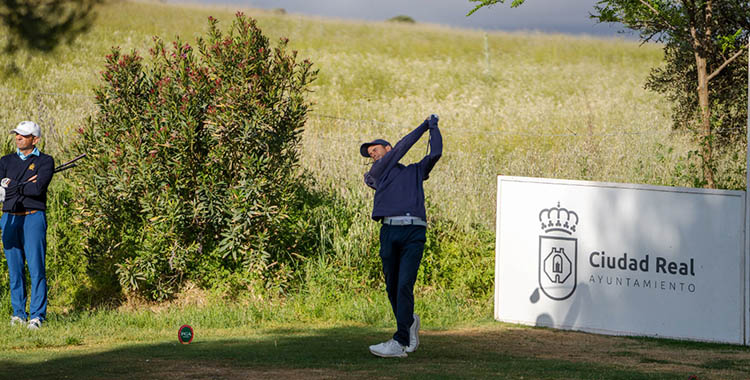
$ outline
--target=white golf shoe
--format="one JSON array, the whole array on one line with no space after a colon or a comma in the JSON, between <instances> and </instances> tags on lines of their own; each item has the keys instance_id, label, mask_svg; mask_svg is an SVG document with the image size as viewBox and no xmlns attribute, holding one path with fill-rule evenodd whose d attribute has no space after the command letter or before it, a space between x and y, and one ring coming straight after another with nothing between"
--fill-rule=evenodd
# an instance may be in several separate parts
<instances>
[{"instance_id":1,"label":"white golf shoe","mask_svg":"<svg viewBox=\"0 0 750 380\"><path fill-rule=\"evenodd\" d=\"M42 321L38 318L33 318L35 319L30 320L27 328L30 330L36 330L40 329L42 325Z\"/></svg>"},{"instance_id":2,"label":"white golf shoe","mask_svg":"<svg viewBox=\"0 0 750 380\"><path fill-rule=\"evenodd\" d=\"M369 346L370 352L374 355L381 357L388 358L394 357L403 358L407 357L406 348L399 343L393 339L376 345Z\"/></svg>"},{"instance_id":3,"label":"white golf shoe","mask_svg":"<svg viewBox=\"0 0 750 380\"><path fill-rule=\"evenodd\" d=\"M405 350L407 353L411 353L417 350L417 348L419 345L419 339L420 319L418 315L414 313L414 320L411 326L409 331L410 337L410 343Z\"/></svg>"},{"instance_id":4,"label":"white golf shoe","mask_svg":"<svg viewBox=\"0 0 750 380\"><path fill-rule=\"evenodd\" d=\"M12 316L10 322L10 324L11 326L26 325L26 324L25 320L21 318L16 316Z\"/></svg>"}]
</instances>

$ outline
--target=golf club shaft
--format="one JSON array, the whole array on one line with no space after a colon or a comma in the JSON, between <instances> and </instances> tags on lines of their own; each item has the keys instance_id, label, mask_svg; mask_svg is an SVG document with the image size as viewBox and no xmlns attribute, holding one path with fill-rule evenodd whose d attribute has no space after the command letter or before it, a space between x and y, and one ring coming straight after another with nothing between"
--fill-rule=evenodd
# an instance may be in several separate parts
<instances>
[{"instance_id":1,"label":"golf club shaft","mask_svg":"<svg viewBox=\"0 0 750 380\"><path fill-rule=\"evenodd\" d=\"M87 153L84 153L63 164L55 168L53 172L57 172L65 170L71 167L73 167L77 166L77 164L73 164L77 161L82 158L86 157Z\"/></svg>"},{"instance_id":2,"label":"golf club shaft","mask_svg":"<svg viewBox=\"0 0 750 380\"><path fill-rule=\"evenodd\" d=\"M65 170L73 168L77 166L78 165L74 163L72 164L58 167L53 170L53 173L56 173L61 172Z\"/></svg>"}]
</instances>

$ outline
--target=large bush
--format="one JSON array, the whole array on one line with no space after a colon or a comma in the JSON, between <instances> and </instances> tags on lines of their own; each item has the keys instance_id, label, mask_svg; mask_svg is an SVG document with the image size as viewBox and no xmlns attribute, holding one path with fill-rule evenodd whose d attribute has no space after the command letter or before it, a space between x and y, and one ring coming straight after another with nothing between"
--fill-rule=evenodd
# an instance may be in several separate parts
<instances>
[{"instance_id":1,"label":"large bush","mask_svg":"<svg viewBox=\"0 0 750 380\"><path fill-rule=\"evenodd\" d=\"M308 60L298 61L296 52L288 52L286 38L273 49L254 21L239 13L225 36L218 28L216 19L210 18L206 39L198 39L197 50L178 40L169 48L157 37L147 63L135 52L123 55L116 47L106 58L106 69L100 74L104 83L95 90L99 113L81 129L77 149L90 155L75 176L80 190L78 219L85 227L85 248L94 291L119 294L120 290L154 299L165 299L186 280L212 285L218 281L248 288L284 287L291 275L299 237L304 236L297 212L303 201L298 163L300 137L309 107L304 95L317 74Z\"/></svg>"}]
</instances>

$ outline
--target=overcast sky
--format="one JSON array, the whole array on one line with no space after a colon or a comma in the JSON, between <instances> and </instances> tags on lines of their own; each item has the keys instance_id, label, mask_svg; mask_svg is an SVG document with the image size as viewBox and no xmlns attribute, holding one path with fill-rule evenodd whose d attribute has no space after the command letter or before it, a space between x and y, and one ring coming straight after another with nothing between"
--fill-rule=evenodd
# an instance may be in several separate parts
<instances>
[{"instance_id":1,"label":"overcast sky","mask_svg":"<svg viewBox=\"0 0 750 380\"><path fill-rule=\"evenodd\" d=\"M500 4L480 10L469 17L465 16L475 5L467 0L186 0L197 3L235 5L245 7L269 9L282 8L288 12L340 18L370 20L376 21L385 20L398 15L407 15L419 22L428 22L466 28L513 31L524 30L571 34L586 34L600 36L616 36L618 28L607 24L598 24L589 17L597 0L526 0L525 4L517 8L511 8L506 4ZM622 35L627 38L634 38L633 35ZM173 3L184 0L168 0Z\"/></svg>"}]
</instances>

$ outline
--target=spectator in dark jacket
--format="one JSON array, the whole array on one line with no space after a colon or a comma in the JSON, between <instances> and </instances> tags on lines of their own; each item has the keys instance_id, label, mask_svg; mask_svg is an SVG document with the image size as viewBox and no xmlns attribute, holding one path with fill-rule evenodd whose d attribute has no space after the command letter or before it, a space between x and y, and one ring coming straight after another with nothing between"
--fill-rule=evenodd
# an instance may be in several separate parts
<instances>
[{"instance_id":1,"label":"spectator in dark jacket","mask_svg":"<svg viewBox=\"0 0 750 380\"><path fill-rule=\"evenodd\" d=\"M360 152L362 156L371 158L374 162L371 168L364 176L365 183L375 190L372 218L382 223L380 234L380 253L386 285L387 294L397 322L397 330L392 339L369 347L372 354L382 357L406 357L407 353L414 352L419 344L418 334L420 326L419 316L414 313L414 301L413 290L422 256L425 242L427 225L422 182L428 178L430 172L442 154L442 139L438 126L438 117L433 115L418 127L403 138L393 148L387 141L379 139L361 145ZM420 162L404 166L398 162L420 138L428 130L430 134L429 153Z\"/></svg>"},{"instance_id":2,"label":"spectator in dark jacket","mask_svg":"<svg viewBox=\"0 0 750 380\"><path fill-rule=\"evenodd\" d=\"M2 230L2 240L8 267L12 309L11 325L24 325L33 330L39 329L46 318L47 298L47 287L45 266L46 246L46 209L47 189L53 175L54 161L52 157L40 152L36 146L41 139L41 131L38 125L30 121L23 121L10 132L15 134L16 152L0 158L0 194L4 195L3 214L0 223ZM29 313L26 312L26 283L25 268L28 264L31 295L29 305Z\"/></svg>"}]
</instances>

